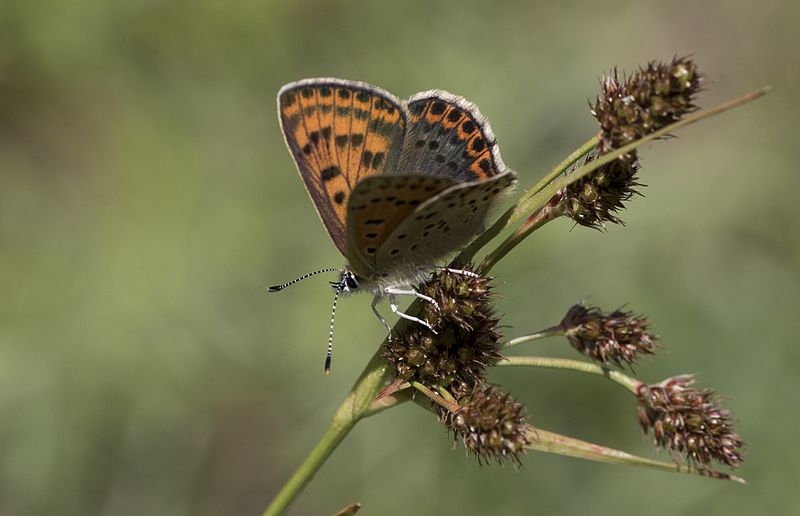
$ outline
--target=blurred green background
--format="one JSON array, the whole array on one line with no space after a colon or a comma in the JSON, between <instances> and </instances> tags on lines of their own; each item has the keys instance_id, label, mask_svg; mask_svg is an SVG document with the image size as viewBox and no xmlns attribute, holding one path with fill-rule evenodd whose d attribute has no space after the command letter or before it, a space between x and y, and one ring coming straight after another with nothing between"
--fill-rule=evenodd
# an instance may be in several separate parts
<instances>
[{"instance_id":1,"label":"blurred green background","mask_svg":"<svg viewBox=\"0 0 800 516\"><path fill-rule=\"evenodd\" d=\"M349 503L363 501L365 514L800 514L798 422L800 223L794 197L800 189L797 94L800 89L797 34L800 6L787 0L688 2L289 2L4 0L0 9L0 515L258 514L321 435L329 418L384 334L369 310L370 296L354 296L339 304L333 376L321 375L331 298L325 279L310 280L279 295L267 295L265 286L343 262L312 209L278 129L274 96L282 84L308 76L333 76L373 82L403 97L428 88L444 88L475 101L491 121L507 163L527 186L597 129L585 102L596 95L601 72L692 53L709 80L699 103L706 107L770 83L777 88L768 98L679 132L679 139L648 145L642 152L646 199L634 199L624 217L629 224L600 234L559 220L542 230L496 267L507 334L516 335L556 323L571 304L583 298L608 309L627 305L650 316L668 349L636 370L647 382L690 371L725 396L749 448L741 473L749 486L530 453L521 472L495 466L481 468L457 449L431 415L409 404L359 424L291 509L290 514L329 514ZM637 428L633 399L608 381L564 372L505 368L490 375L526 403L534 425L666 461ZM527 351L573 357L561 341L531 344Z\"/></svg>"}]
</instances>

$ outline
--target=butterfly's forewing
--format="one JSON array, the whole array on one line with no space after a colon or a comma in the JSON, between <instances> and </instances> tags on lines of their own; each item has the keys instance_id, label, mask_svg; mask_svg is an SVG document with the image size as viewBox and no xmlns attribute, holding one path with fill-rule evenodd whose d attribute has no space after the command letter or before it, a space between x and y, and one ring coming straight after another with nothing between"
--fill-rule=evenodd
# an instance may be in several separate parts
<instances>
[{"instance_id":1,"label":"butterfly's forewing","mask_svg":"<svg viewBox=\"0 0 800 516\"><path fill-rule=\"evenodd\" d=\"M485 180L456 184L424 202L398 225L378 249L376 253L376 261L382 270L391 270L402 268L403 263L417 265L432 265L453 252L466 246L477 234L481 232L489 210L500 197L509 190L516 180L514 172L508 170L500 174Z\"/></svg>"},{"instance_id":2,"label":"butterfly's forewing","mask_svg":"<svg viewBox=\"0 0 800 516\"><path fill-rule=\"evenodd\" d=\"M419 173L453 178L460 182L481 180L503 173L506 169L501 157L493 134L487 120L483 117L476 106L461 97L439 90L415 94L408 103L409 121L401 159L398 167L399 173Z\"/></svg>"},{"instance_id":3,"label":"butterfly's forewing","mask_svg":"<svg viewBox=\"0 0 800 516\"><path fill-rule=\"evenodd\" d=\"M367 177L377 175L396 168L402 145L407 115L400 101L389 93L367 84L335 79L309 79L285 85L278 94L278 103L281 125L289 149L314 205L325 227L338 249L347 257L347 204L358 182Z\"/></svg>"},{"instance_id":4,"label":"butterfly's forewing","mask_svg":"<svg viewBox=\"0 0 800 516\"><path fill-rule=\"evenodd\" d=\"M353 192L348 205L347 227L348 233L348 256L351 267L361 276L369 277L379 269L385 269L378 258L378 253L384 249L386 240L421 206L441 192L458 184L451 178L420 175L382 175L367 178L361 181ZM399 233L394 238L401 242L406 240L410 241L414 235ZM401 251L393 249L387 252L393 258Z\"/></svg>"}]
</instances>

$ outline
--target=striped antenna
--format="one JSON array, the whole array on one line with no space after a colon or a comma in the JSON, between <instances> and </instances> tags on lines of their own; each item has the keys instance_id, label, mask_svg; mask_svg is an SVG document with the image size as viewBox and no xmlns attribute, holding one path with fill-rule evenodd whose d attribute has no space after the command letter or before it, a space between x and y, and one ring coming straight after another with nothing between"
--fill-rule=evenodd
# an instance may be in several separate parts
<instances>
[{"instance_id":1,"label":"striped antenna","mask_svg":"<svg viewBox=\"0 0 800 516\"><path fill-rule=\"evenodd\" d=\"M329 375L331 371L332 351L332 347L334 327L334 322L337 303L341 290L338 286L334 288L335 293L330 321L330 326L328 344L324 370L326 375Z\"/></svg>"},{"instance_id":2,"label":"striped antenna","mask_svg":"<svg viewBox=\"0 0 800 516\"><path fill-rule=\"evenodd\" d=\"M327 268L312 272L304 275L284 284L269 287L268 292L278 292L282 290L291 285L315 275L322 273L331 272L344 272L338 268Z\"/></svg>"}]
</instances>

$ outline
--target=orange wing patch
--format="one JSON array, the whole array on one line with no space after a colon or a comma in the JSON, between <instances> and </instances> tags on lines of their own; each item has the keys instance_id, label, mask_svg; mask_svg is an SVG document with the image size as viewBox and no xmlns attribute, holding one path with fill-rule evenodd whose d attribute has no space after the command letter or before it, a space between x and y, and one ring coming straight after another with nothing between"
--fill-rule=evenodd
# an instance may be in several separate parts
<instances>
[{"instance_id":1,"label":"orange wing patch","mask_svg":"<svg viewBox=\"0 0 800 516\"><path fill-rule=\"evenodd\" d=\"M369 176L381 173L389 166L394 166L399 158L406 123L399 102L389 94L360 83L322 79L297 83L284 87L279 94L279 105L281 124L290 150L309 194L329 234L340 251L347 256L346 220L348 199L359 181Z\"/></svg>"}]
</instances>

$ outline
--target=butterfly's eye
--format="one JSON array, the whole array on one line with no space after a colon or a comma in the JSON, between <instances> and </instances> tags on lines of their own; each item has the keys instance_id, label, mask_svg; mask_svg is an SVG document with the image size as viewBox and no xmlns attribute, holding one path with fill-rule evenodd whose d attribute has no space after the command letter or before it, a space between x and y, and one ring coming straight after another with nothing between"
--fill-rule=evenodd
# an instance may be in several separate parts
<instances>
[{"instance_id":1,"label":"butterfly's eye","mask_svg":"<svg viewBox=\"0 0 800 516\"><path fill-rule=\"evenodd\" d=\"M350 291L358 289L359 284L354 274L348 272L343 279L345 286Z\"/></svg>"}]
</instances>

